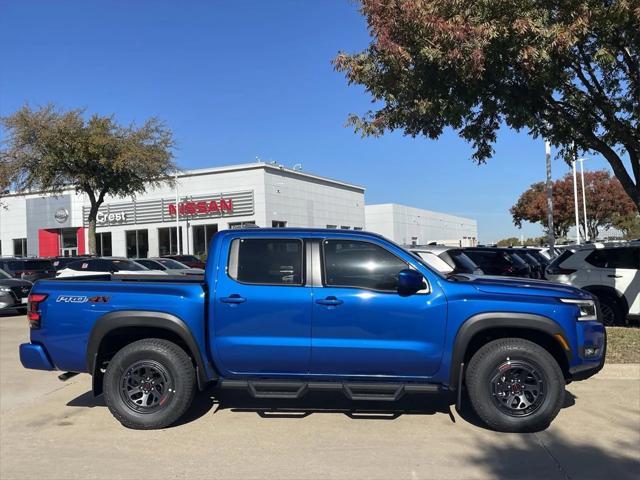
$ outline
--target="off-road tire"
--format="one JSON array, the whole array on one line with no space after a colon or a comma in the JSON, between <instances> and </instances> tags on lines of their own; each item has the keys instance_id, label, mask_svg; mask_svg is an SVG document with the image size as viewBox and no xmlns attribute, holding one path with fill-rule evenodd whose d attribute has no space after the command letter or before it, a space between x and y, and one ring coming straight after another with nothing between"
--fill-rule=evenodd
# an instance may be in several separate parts
<instances>
[{"instance_id":1,"label":"off-road tire","mask_svg":"<svg viewBox=\"0 0 640 480\"><path fill-rule=\"evenodd\" d=\"M565 396L565 380L561 368L551 354L540 346L528 340L517 338L506 338L489 342L478 350L471 359L465 374L465 381L472 407L480 419L491 429L503 432L533 432L545 429L558 414L563 404ZM525 409L516 416L514 411L506 413L509 408L500 403L499 397L496 393L496 383L491 380L498 377L497 383L502 377L503 371L508 373L511 366L520 364L531 366L540 383L536 384L539 398L534 409L528 414Z\"/></svg>"},{"instance_id":2,"label":"off-road tire","mask_svg":"<svg viewBox=\"0 0 640 480\"><path fill-rule=\"evenodd\" d=\"M124 426L134 429L158 429L170 426L182 416L190 406L195 395L196 383L195 370L189 357L181 347L167 340L151 338L137 341L130 344L118 351L108 364L103 382L105 401L113 416ZM136 406L125 391L126 383L131 376L132 367L150 365L158 370L164 385L158 394L159 398L154 407ZM150 388L147 381L146 388Z\"/></svg>"}]
</instances>

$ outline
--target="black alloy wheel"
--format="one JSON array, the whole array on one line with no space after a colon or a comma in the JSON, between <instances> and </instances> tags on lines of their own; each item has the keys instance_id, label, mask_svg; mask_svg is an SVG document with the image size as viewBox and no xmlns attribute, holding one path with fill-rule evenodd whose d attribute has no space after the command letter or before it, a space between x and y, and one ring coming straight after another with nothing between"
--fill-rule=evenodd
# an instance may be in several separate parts
<instances>
[{"instance_id":1,"label":"black alloy wheel","mask_svg":"<svg viewBox=\"0 0 640 480\"><path fill-rule=\"evenodd\" d=\"M151 413L158 410L167 400L172 390L173 382L170 374L162 365L154 361L139 361L124 370L121 376L121 388L120 392L123 402L133 410L140 413Z\"/></svg>"},{"instance_id":2,"label":"black alloy wheel","mask_svg":"<svg viewBox=\"0 0 640 480\"><path fill-rule=\"evenodd\" d=\"M497 407L509 416L520 417L529 415L536 411L542 403L545 392L543 376L531 363L523 361L512 361L508 360L497 367L495 375L490 380L492 396Z\"/></svg>"}]
</instances>

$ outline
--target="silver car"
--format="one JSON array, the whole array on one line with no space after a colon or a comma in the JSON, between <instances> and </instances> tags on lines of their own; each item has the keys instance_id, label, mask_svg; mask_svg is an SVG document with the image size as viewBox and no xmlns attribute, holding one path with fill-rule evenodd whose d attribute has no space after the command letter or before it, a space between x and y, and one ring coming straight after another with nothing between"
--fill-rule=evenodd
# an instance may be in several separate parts
<instances>
[{"instance_id":1,"label":"silver car","mask_svg":"<svg viewBox=\"0 0 640 480\"><path fill-rule=\"evenodd\" d=\"M204 275L204 270L197 268L191 268L184 264L175 260L169 258L153 257L154 258L135 259L136 262L144 266L150 270L161 271L170 275Z\"/></svg>"}]
</instances>

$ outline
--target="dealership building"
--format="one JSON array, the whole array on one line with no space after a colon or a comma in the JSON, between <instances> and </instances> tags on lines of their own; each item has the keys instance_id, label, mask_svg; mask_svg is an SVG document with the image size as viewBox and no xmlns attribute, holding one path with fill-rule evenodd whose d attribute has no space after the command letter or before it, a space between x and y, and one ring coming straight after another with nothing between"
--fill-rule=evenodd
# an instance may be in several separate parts
<instances>
[{"instance_id":1,"label":"dealership building","mask_svg":"<svg viewBox=\"0 0 640 480\"><path fill-rule=\"evenodd\" d=\"M410 219L397 215L396 208L411 208L395 205L389 217L386 204L365 206L365 187L315 175L274 164L255 163L186 171L178 175L175 184L149 189L142 195L130 198L106 198L98 213L96 235L98 254L105 256L147 257L174 254L179 252L200 255L205 253L211 237L219 230L254 225L261 227L316 227L376 231L400 243L424 243L446 239L449 243L462 244L469 238L477 239L477 226L474 220L456 218L451 224L434 219L436 229L429 229L427 219L442 214L414 209L426 227L414 232ZM38 192L24 194L8 193L0 197L0 254L7 256L51 256L85 254L88 250L87 226L90 203L87 196L70 190L55 196ZM460 229L462 220L468 222L470 228ZM389 228L389 222L406 226Z\"/></svg>"}]
</instances>

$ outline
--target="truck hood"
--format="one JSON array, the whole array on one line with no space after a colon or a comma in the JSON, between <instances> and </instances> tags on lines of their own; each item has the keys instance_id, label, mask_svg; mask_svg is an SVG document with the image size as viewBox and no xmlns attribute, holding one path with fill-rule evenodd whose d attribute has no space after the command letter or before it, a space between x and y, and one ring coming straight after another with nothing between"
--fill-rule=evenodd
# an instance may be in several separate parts
<instances>
[{"instance_id":1,"label":"truck hood","mask_svg":"<svg viewBox=\"0 0 640 480\"><path fill-rule=\"evenodd\" d=\"M497 276L455 275L458 279L467 282L478 290L485 293L523 295L564 298L571 298L588 299L592 298L589 293L574 287L567 285L540 280ZM460 278L461 277L466 277L466 279Z\"/></svg>"}]
</instances>

